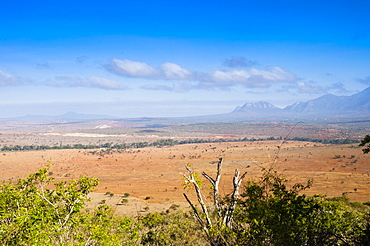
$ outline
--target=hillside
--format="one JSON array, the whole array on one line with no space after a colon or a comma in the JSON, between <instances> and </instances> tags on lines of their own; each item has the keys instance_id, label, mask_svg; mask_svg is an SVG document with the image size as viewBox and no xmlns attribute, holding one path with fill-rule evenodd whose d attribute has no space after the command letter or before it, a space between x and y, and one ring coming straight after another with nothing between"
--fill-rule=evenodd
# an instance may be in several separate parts
<instances>
[{"instance_id":1,"label":"hillside","mask_svg":"<svg viewBox=\"0 0 370 246\"><path fill-rule=\"evenodd\" d=\"M320 119L336 118L365 117L370 116L370 87L351 96L338 96L330 94L327 94L315 99L304 102L297 102L282 109L278 108L271 104L266 102L251 103L247 103L242 106L237 107L230 115L234 117L239 116L239 117L248 116L255 118L276 118L280 119L289 118L310 118L314 117Z\"/></svg>"}]
</instances>

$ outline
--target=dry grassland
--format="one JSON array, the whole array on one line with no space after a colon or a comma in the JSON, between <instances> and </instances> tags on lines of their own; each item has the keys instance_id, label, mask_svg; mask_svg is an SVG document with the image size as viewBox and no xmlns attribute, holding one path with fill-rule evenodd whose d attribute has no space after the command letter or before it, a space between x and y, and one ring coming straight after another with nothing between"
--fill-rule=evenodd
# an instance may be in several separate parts
<instances>
[{"instance_id":1,"label":"dry grassland","mask_svg":"<svg viewBox=\"0 0 370 246\"><path fill-rule=\"evenodd\" d=\"M130 193L129 204L116 206L117 210L130 214L140 213L146 210L150 212L168 208L172 204L179 204L186 207L182 193L186 192L191 194L193 192L184 190L182 176L185 171L184 165L191 163L195 172L203 172L215 176L216 162L219 156L224 156L224 166L221 187L225 194L231 190L231 179L235 169L249 172L245 180L255 180L259 177L261 168L273 166L279 173L283 173L293 182L306 182L310 179L314 180L313 187L306 193L310 195L319 193L329 196L341 196L343 192L347 192L352 201L370 201L370 155L364 155L358 145L325 145L306 142L287 142L279 148L281 141L267 141L265 142L243 142L203 144L192 144L158 148L129 149L121 152L113 151L109 153L99 150L58 150L15 152L1 152L0 157L0 179L5 180L22 178L44 166L50 161L53 165L50 170L51 174L56 180L67 179L76 179L81 175L99 178L100 184L93 195L94 207L102 200L111 205L118 204L122 198L118 194ZM103 195L107 192L115 194L114 196Z\"/></svg>"}]
</instances>

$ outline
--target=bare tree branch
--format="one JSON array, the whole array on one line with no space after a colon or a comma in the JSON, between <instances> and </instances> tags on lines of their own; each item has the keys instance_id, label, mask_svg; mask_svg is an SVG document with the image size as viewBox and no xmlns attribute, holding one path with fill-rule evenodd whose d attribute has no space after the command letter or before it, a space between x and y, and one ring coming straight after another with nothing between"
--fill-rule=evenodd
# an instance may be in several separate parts
<instances>
[{"instance_id":1,"label":"bare tree branch","mask_svg":"<svg viewBox=\"0 0 370 246\"><path fill-rule=\"evenodd\" d=\"M240 173L236 168L235 173L233 179L233 185L234 187L230 202L229 207L228 207L224 217L223 222L226 226L230 228L231 226L232 217L234 213L239 195L239 190L241 183L247 172L244 172L241 177L239 177Z\"/></svg>"},{"instance_id":2,"label":"bare tree branch","mask_svg":"<svg viewBox=\"0 0 370 246\"><path fill-rule=\"evenodd\" d=\"M209 228L213 225L209 216L208 210L203 199L203 197L201 193L201 190L196 180L195 179L194 174L188 166L186 166L187 172L188 170L189 175L188 177L184 175L188 182L192 183L195 189L197 195L198 201L200 205L205 216L206 222L206 226Z\"/></svg>"},{"instance_id":3,"label":"bare tree branch","mask_svg":"<svg viewBox=\"0 0 370 246\"><path fill-rule=\"evenodd\" d=\"M220 182L222 167L223 159L220 155L219 160L217 166L217 171L216 178L215 180L208 175L204 172L201 174L212 184L213 188L213 194L215 210L218 212L219 216L221 216L221 210L219 198L219 182Z\"/></svg>"},{"instance_id":4,"label":"bare tree branch","mask_svg":"<svg viewBox=\"0 0 370 246\"><path fill-rule=\"evenodd\" d=\"M203 228L207 233L208 235L208 229L206 225L205 225L198 212L196 208L189 199L185 193L183 193L184 196L187 201L193 210L195 216L198 221Z\"/></svg>"},{"instance_id":5,"label":"bare tree branch","mask_svg":"<svg viewBox=\"0 0 370 246\"><path fill-rule=\"evenodd\" d=\"M220 201L219 189L219 185L221 177L223 158L220 156L218 161L216 178L214 179L208 175L204 171L202 174L213 186L213 192L214 206L218 216L217 217L213 229L218 230L222 230L223 227L231 228L232 224L231 224L234 213L237 203L239 195L239 190L241 183L247 172L244 172L240 177L240 173L236 168L233 180L233 191L229 203L225 205L221 206ZM185 194L183 195L194 211L194 215L200 224L204 229L211 244L212 245L228 245L227 239L222 236L222 234L213 234L215 231L211 234L209 230L212 226L212 221L208 213L208 209L204 201L199 184L199 180L196 179L197 177L192 171L189 166L185 166L189 174L188 176L184 175L185 178L188 183L192 183L195 189L197 195L198 201L202 209L203 214L200 214L200 213ZM204 214L205 219L206 220L202 219Z\"/></svg>"}]
</instances>

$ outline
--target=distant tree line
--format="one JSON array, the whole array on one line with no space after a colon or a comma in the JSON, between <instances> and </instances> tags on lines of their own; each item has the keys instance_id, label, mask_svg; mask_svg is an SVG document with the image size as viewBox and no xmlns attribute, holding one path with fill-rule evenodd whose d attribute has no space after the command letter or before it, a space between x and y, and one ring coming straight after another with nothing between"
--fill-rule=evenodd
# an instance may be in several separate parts
<instances>
[{"instance_id":1,"label":"distant tree line","mask_svg":"<svg viewBox=\"0 0 370 246\"><path fill-rule=\"evenodd\" d=\"M345 144L357 143L361 142L358 140L348 139L349 138L341 139L314 139L302 137L293 137L295 138L290 138L287 140L298 141L303 141L319 143L328 144Z\"/></svg>"},{"instance_id":2,"label":"distant tree line","mask_svg":"<svg viewBox=\"0 0 370 246\"><path fill-rule=\"evenodd\" d=\"M162 139L152 142L119 143L115 143L109 142L101 144L88 144L86 145L82 144L52 145L54 146L44 145L12 145L8 146L6 145L1 148L0 151L33 151L38 150L61 149L96 149L100 148L119 149L146 148L144 147L159 147L179 145L187 144L208 143L233 142L249 142L262 141L283 140L282 137L254 138L245 138L234 139L236 138L205 139L192 139L182 140L166 139ZM318 143L329 144L345 144L358 143L361 141L345 138L347 139L316 139L301 137L294 137L292 138L285 138L284 141L301 141Z\"/></svg>"}]
</instances>

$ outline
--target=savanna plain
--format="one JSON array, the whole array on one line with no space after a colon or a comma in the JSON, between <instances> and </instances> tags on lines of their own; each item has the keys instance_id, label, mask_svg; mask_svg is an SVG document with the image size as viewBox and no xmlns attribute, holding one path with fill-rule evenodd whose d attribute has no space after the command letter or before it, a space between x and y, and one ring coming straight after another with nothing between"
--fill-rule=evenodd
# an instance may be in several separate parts
<instances>
[{"instance_id":1,"label":"savanna plain","mask_svg":"<svg viewBox=\"0 0 370 246\"><path fill-rule=\"evenodd\" d=\"M49 175L57 180L70 180L85 176L98 178L100 183L91 195L90 207L95 207L103 203L113 206L117 214L137 215L166 210L174 203L184 209L189 207L182 194L186 192L191 199L196 200L195 193L184 188L185 166L191 164L194 171L200 173L204 171L211 176L215 176L218 157L222 156L224 161L220 187L222 197L232 191L232 178L236 169L242 172L248 171L244 181L259 179L263 168L274 168L277 172L286 176L290 183L313 181L312 188L305 191L307 195L321 194L330 197L339 197L345 194L353 201L360 202L370 201L370 155L363 154L357 142L346 144L329 144L321 142L284 140L284 138L305 137L312 139L360 139L370 132L369 123L357 123L301 124L296 126L292 123L241 123L229 124L221 123L185 125L150 125L138 121L126 122L102 120L96 121L32 122L1 122L1 146L45 145L52 146L71 144L86 144L149 142L167 139L178 140L205 139L204 143L195 143L167 146L154 146L139 148L54 149L31 151L0 151L0 179L5 181L23 178L50 163ZM125 197L125 204L121 201Z\"/></svg>"}]
</instances>

